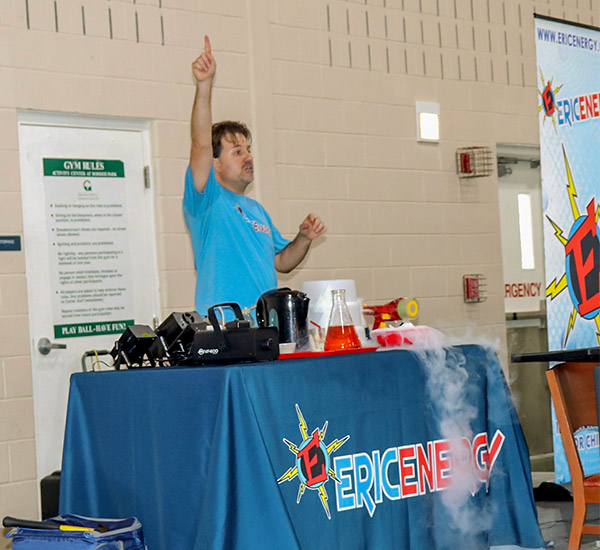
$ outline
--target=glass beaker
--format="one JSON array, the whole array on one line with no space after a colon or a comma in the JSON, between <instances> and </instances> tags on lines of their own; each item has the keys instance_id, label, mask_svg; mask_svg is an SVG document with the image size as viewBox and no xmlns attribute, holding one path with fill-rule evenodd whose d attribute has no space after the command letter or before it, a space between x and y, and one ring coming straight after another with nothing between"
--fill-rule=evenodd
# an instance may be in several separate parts
<instances>
[{"instance_id":1,"label":"glass beaker","mask_svg":"<svg viewBox=\"0 0 600 550\"><path fill-rule=\"evenodd\" d=\"M332 306L324 346L324 351L332 351L358 348L362 347L349 312L345 297L345 289L334 289L332 292Z\"/></svg>"}]
</instances>

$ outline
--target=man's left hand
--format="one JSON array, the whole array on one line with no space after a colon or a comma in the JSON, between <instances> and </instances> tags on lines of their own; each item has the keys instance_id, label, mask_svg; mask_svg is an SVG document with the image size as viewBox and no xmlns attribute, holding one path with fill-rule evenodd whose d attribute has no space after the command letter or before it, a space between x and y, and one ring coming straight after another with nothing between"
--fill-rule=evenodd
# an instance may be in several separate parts
<instances>
[{"instance_id":1,"label":"man's left hand","mask_svg":"<svg viewBox=\"0 0 600 550\"><path fill-rule=\"evenodd\" d=\"M321 219L314 215L315 214L310 213L300 225L299 228L299 234L307 239L311 241L315 239L326 232L326 228L324 224Z\"/></svg>"}]
</instances>

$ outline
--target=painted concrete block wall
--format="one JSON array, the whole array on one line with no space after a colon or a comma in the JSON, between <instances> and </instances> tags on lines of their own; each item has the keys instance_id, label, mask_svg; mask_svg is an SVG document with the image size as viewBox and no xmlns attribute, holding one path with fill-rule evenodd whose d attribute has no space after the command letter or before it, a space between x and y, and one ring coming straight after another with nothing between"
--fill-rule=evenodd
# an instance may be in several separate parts
<instances>
[{"instance_id":1,"label":"painted concrete block wall","mask_svg":"<svg viewBox=\"0 0 600 550\"><path fill-rule=\"evenodd\" d=\"M23 235L17 136L17 111L27 109L117 117L138 117L151 120L162 314L193 308L194 262L181 213L182 182L189 149L189 116L194 91L190 65L202 48L204 34L210 34L219 66L214 96L214 117L246 120L254 132L257 180L250 194L263 202L284 234L292 238L306 212L313 211L325 220L330 230L295 273L281 278L281 284L297 287L306 279L355 278L360 296L367 300L385 300L401 295L415 296L421 301L421 323L438 327L451 335L480 334L499 342L501 359L506 365L497 176L461 182L454 172L456 147L484 145L494 150L497 142L537 145L536 86L532 12L598 25L600 18L600 0L245 0L1 0L0 5L0 235ZM0 515L36 516L38 508L35 463L28 321L36 306L27 303L24 252L0 252ZM416 143L414 101L439 101L442 115L442 142L437 145ZM482 305L463 304L462 275L474 272L486 275L489 297Z\"/></svg>"},{"instance_id":2,"label":"painted concrete block wall","mask_svg":"<svg viewBox=\"0 0 600 550\"><path fill-rule=\"evenodd\" d=\"M458 147L478 145L495 149L496 142L537 144L535 51L533 37L533 11L562 18L568 9L573 20L589 23L600 16L594 3L563 6L561 2L448 1L351 2L335 0L306 3L303 19L294 18L276 1L270 17L270 42L279 198L269 209L283 219L282 229L291 236L303 211L314 208L329 224L328 238L316 245L300 271L281 279L293 287L308 279L354 278L360 295L369 300L384 300L407 294L421 301L421 323L433 325L455 336L479 334L497 341L504 350L505 332L501 288L501 261L496 175L478 180L459 180L455 173L454 154ZM442 143L435 145L416 142L414 105L417 100L441 103ZM462 275L482 272L488 283L488 300L482 304L463 304ZM318 30L318 51L305 43Z\"/></svg>"}]
</instances>

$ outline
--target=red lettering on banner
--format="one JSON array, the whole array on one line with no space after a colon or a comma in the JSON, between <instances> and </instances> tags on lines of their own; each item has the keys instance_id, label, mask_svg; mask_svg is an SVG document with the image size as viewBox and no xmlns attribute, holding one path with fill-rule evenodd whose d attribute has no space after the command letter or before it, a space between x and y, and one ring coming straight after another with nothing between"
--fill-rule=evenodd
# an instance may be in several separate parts
<instances>
[{"instance_id":1,"label":"red lettering on banner","mask_svg":"<svg viewBox=\"0 0 600 550\"><path fill-rule=\"evenodd\" d=\"M301 462L305 467L307 480L305 484L309 487L327 480L327 474L324 463L319 464L319 455L318 451L320 446L319 430L315 429L312 435L310 442L301 450L297 454ZM319 466L321 467L319 472Z\"/></svg>"},{"instance_id":2,"label":"red lettering on banner","mask_svg":"<svg viewBox=\"0 0 600 550\"><path fill-rule=\"evenodd\" d=\"M472 474L473 468L472 447L471 442L466 436L460 439L453 440L451 445L452 453L452 470L453 482L457 482L462 485L468 483L470 486L470 491L473 496L477 490L477 485Z\"/></svg>"},{"instance_id":3,"label":"red lettering on banner","mask_svg":"<svg viewBox=\"0 0 600 550\"><path fill-rule=\"evenodd\" d=\"M583 240L590 235L594 238L597 238L594 207L594 200L592 199L587 207L587 215L585 219L573 235L565 247L565 252L567 255L571 254L574 260L575 266L575 273L570 276L577 278L577 285L581 293L581 302L578 306L578 312L582 317L589 313L600 307L600 292L598 291L600 280L600 271L596 262L600 261L594 257L594 248L590 247L588 256L583 259ZM588 295L588 288L596 289L596 294ZM598 281L587 280L595 276L598 277Z\"/></svg>"},{"instance_id":4,"label":"red lettering on banner","mask_svg":"<svg viewBox=\"0 0 600 550\"><path fill-rule=\"evenodd\" d=\"M542 99L544 103L545 113L546 111L546 116L551 116L555 112L555 108L552 90L551 86L551 82L549 81L546 86L542 95Z\"/></svg>"},{"instance_id":5,"label":"red lettering on banner","mask_svg":"<svg viewBox=\"0 0 600 550\"><path fill-rule=\"evenodd\" d=\"M434 490L434 480L433 461L428 460L427 456L434 458L432 449L433 445L432 442L427 442L427 449L428 451L426 455L422 444L417 444L416 448L417 452L418 483L419 481L420 494L425 494L426 490L425 484L426 482L430 492Z\"/></svg>"},{"instance_id":6,"label":"red lettering on banner","mask_svg":"<svg viewBox=\"0 0 600 550\"><path fill-rule=\"evenodd\" d=\"M416 481L408 481L415 478L415 463L407 463L408 460L412 461L415 457L415 445L409 445L407 446L398 447L399 455L399 461L400 477L402 492L402 497L404 498L417 495L419 493L417 483Z\"/></svg>"},{"instance_id":7,"label":"red lettering on banner","mask_svg":"<svg viewBox=\"0 0 600 550\"><path fill-rule=\"evenodd\" d=\"M449 487L451 483L449 454L450 444L448 440L440 440L434 442L435 460L435 468L437 484L437 490L443 489Z\"/></svg>"},{"instance_id":8,"label":"red lettering on banner","mask_svg":"<svg viewBox=\"0 0 600 550\"><path fill-rule=\"evenodd\" d=\"M474 438L472 447L473 449L473 460L478 478L482 482L486 482L488 478L488 458L487 437L487 433L484 432L479 434Z\"/></svg>"},{"instance_id":9,"label":"red lettering on banner","mask_svg":"<svg viewBox=\"0 0 600 550\"><path fill-rule=\"evenodd\" d=\"M504 434L499 430L497 430L494 435L492 439L491 445L488 450L488 462L487 466L488 472L491 472L500 451L506 438Z\"/></svg>"}]
</instances>

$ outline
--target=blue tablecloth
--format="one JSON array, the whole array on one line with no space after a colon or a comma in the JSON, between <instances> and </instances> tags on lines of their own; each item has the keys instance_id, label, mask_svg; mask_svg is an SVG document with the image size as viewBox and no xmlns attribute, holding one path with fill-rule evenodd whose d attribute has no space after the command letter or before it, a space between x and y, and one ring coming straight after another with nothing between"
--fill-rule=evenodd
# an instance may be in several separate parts
<instances>
[{"instance_id":1,"label":"blue tablecloth","mask_svg":"<svg viewBox=\"0 0 600 550\"><path fill-rule=\"evenodd\" d=\"M479 346L461 346L435 352L389 351L222 367L140 369L114 372L75 374L71 380L60 493L60 512L97 517L137 517L141 520L149 550L248 549L422 549L543 548L530 481L528 451L496 354Z\"/></svg>"}]
</instances>

